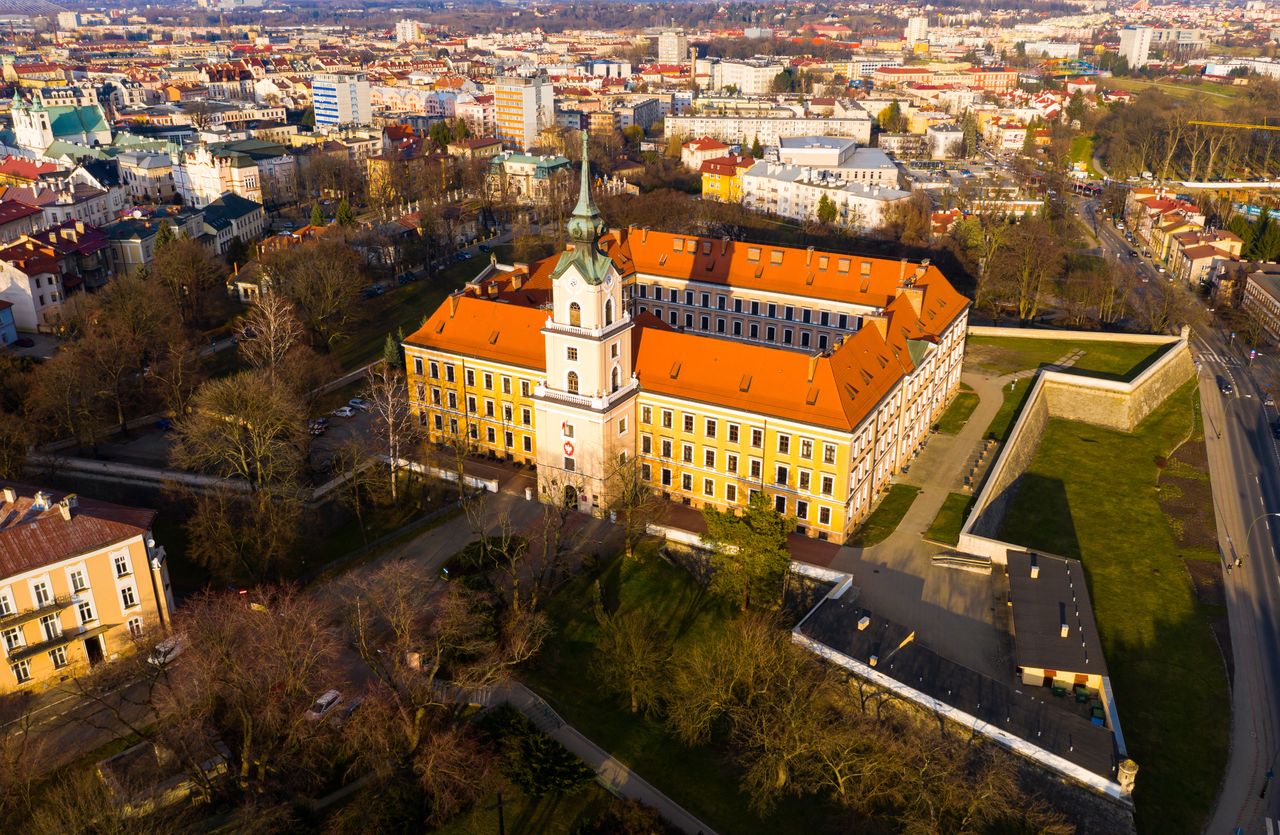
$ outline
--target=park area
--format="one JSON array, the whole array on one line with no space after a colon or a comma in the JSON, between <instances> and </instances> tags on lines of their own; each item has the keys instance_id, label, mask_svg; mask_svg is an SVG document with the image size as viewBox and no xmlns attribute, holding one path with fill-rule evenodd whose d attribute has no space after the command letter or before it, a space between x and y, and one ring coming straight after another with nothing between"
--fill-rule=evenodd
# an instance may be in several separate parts
<instances>
[{"instance_id":1,"label":"park area","mask_svg":"<svg viewBox=\"0 0 1280 835\"><path fill-rule=\"evenodd\" d=\"M1083 561L1130 755L1141 765L1135 797L1140 832L1199 833L1216 793L1226 761L1229 706L1222 651L1215 641L1214 626L1225 614L1220 601L1206 600L1191 579L1217 571L1218 559L1212 540L1213 520L1207 477L1196 465L1203 448L1198 396L1191 381L1174 393L1130 434L1058 419L1051 420L1011 503L999 535L1003 539Z\"/></svg>"}]
</instances>

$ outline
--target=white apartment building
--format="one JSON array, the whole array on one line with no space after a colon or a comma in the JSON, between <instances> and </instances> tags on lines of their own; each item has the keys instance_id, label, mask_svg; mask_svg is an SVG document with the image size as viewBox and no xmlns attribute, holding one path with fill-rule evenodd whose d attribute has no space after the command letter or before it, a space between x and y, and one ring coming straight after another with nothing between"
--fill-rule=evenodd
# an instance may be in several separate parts
<instances>
[{"instance_id":1,"label":"white apartment building","mask_svg":"<svg viewBox=\"0 0 1280 835\"><path fill-rule=\"evenodd\" d=\"M1119 55L1124 58L1131 69L1139 69L1147 64L1153 39L1154 30L1150 27L1135 26L1125 26L1120 32Z\"/></svg>"},{"instance_id":2,"label":"white apartment building","mask_svg":"<svg viewBox=\"0 0 1280 835\"><path fill-rule=\"evenodd\" d=\"M845 115L830 117L707 115L692 114L668 116L664 122L666 136L709 137L728 144L743 144L750 146L757 137L763 145L778 145L781 138L792 137L821 136L849 138L862 145L869 145L871 135L871 116L864 111L847 111Z\"/></svg>"},{"instance_id":3,"label":"white apartment building","mask_svg":"<svg viewBox=\"0 0 1280 835\"><path fill-rule=\"evenodd\" d=\"M904 35L905 39L910 46L919 43L923 43L928 41L928 20L926 16L913 16L908 19L905 29Z\"/></svg>"},{"instance_id":4,"label":"white apartment building","mask_svg":"<svg viewBox=\"0 0 1280 835\"><path fill-rule=\"evenodd\" d=\"M494 97L495 127L498 138L526 150L534 146L542 130L555 124L554 90L550 81L544 74L528 78L508 77L497 79Z\"/></svg>"},{"instance_id":5,"label":"white apartment building","mask_svg":"<svg viewBox=\"0 0 1280 835\"><path fill-rule=\"evenodd\" d=\"M836 224L860 231L876 229L883 224L886 208L910 198L910 192L859 182L844 182L823 172L798 166L761 161L742 176L743 204L750 208L798 220L816 220L820 200L825 195L836 207Z\"/></svg>"},{"instance_id":6,"label":"white apartment building","mask_svg":"<svg viewBox=\"0 0 1280 835\"><path fill-rule=\"evenodd\" d=\"M659 35L657 43L659 64L669 65L680 64L687 60L689 51L688 37L682 32L676 31L666 31Z\"/></svg>"},{"instance_id":7,"label":"white apartment building","mask_svg":"<svg viewBox=\"0 0 1280 835\"><path fill-rule=\"evenodd\" d=\"M778 150L777 161L784 164L797 166L825 173L828 178L844 182L857 182L894 188L899 188L899 172L897 167L884 151L877 148L858 148L853 140L831 137L781 138Z\"/></svg>"},{"instance_id":8,"label":"white apartment building","mask_svg":"<svg viewBox=\"0 0 1280 835\"><path fill-rule=\"evenodd\" d=\"M740 95L755 96L768 95L772 93L774 79L787 67L783 63L759 60L749 61L720 61L712 65L712 85L714 89L723 90L733 87Z\"/></svg>"},{"instance_id":9,"label":"white apartment building","mask_svg":"<svg viewBox=\"0 0 1280 835\"><path fill-rule=\"evenodd\" d=\"M420 22L408 19L403 19L396 23L395 32L395 39L397 44L411 43L424 40L423 33L423 27Z\"/></svg>"},{"instance_id":10,"label":"white apartment building","mask_svg":"<svg viewBox=\"0 0 1280 835\"><path fill-rule=\"evenodd\" d=\"M372 111L370 99L370 85L364 73L318 73L313 77L311 86L316 128L368 124L372 122Z\"/></svg>"},{"instance_id":11,"label":"white apartment building","mask_svg":"<svg viewBox=\"0 0 1280 835\"><path fill-rule=\"evenodd\" d=\"M1066 59L1075 60L1079 58L1080 44L1076 42L1028 41L1023 44L1026 57L1039 57L1053 59Z\"/></svg>"}]
</instances>

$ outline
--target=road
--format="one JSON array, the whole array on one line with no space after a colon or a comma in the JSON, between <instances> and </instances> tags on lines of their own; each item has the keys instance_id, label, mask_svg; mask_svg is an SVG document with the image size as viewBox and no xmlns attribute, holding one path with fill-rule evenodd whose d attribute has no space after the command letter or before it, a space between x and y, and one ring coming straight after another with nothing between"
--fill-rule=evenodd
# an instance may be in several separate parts
<instances>
[{"instance_id":1,"label":"road","mask_svg":"<svg viewBox=\"0 0 1280 835\"><path fill-rule=\"evenodd\" d=\"M1280 419L1276 408L1264 405L1265 394L1274 391L1272 357L1251 361L1242 342L1209 325L1198 325L1191 346L1197 360L1209 466L1219 545L1223 555L1224 581L1234 665L1230 751L1221 791L1204 832L1214 835L1280 835L1280 791L1273 785L1280 745L1280 698L1273 689L1280 680L1280 573L1275 534L1280 525L1280 446L1272 436L1271 423ZM1094 227L1105 254L1112 260L1133 260L1144 283L1135 288L1139 304L1154 290L1154 282L1166 280L1145 258L1128 256L1133 246L1105 219L1096 218L1096 201L1081 200L1081 214ZM1222 382L1230 383L1230 395L1223 392ZM1238 558L1242 565L1230 566Z\"/></svg>"}]
</instances>

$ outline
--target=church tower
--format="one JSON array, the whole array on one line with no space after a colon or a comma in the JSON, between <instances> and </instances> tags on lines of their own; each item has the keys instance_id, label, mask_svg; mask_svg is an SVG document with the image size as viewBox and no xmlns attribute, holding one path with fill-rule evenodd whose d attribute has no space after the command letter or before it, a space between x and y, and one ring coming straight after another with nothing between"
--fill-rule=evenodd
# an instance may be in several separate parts
<instances>
[{"instance_id":1,"label":"church tower","mask_svg":"<svg viewBox=\"0 0 1280 835\"><path fill-rule=\"evenodd\" d=\"M551 274L553 307L542 331L545 340L546 378L535 390L539 489L545 501L568 502L583 511L602 511L607 505L608 480L621 455L633 457L636 449L635 402L638 385L632 370L632 318L623 302L622 279L599 243L607 228L591 198L587 134L583 132L580 197L567 226L568 242Z\"/></svg>"}]
</instances>

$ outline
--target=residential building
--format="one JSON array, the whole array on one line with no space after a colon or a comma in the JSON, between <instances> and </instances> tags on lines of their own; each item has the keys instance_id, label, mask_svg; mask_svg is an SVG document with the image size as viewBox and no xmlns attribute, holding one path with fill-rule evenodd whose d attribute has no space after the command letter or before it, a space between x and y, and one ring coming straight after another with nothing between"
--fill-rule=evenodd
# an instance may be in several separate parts
<instances>
[{"instance_id":1,"label":"residential building","mask_svg":"<svg viewBox=\"0 0 1280 835\"><path fill-rule=\"evenodd\" d=\"M31 234L44 226L42 210L19 200L6 198L0 201L0 244L8 244L25 235Z\"/></svg>"},{"instance_id":2,"label":"residential building","mask_svg":"<svg viewBox=\"0 0 1280 835\"><path fill-rule=\"evenodd\" d=\"M701 178L702 198L735 203L741 202L743 194L742 187L742 175L754 165L756 160L749 156L729 155L708 160L702 163L700 170Z\"/></svg>"},{"instance_id":3,"label":"residential building","mask_svg":"<svg viewBox=\"0 0 1280 835\"><path fill-rule=\"evenodd\" d=\"M748 96L762 96L772 94L775 78L786 68L785 64L775 60L721 60L712 65L712 87L717 90L735 90L738 94Z\"/></svg>"},{"instance_id":4,"label":"residential building","mask_svg":"<svg viewBox=\"0 0 1280 835\"><path fill-rule=\"evenodd\" d=\"M642 98L618 106L615 110L619 118L619 127L623 129L633 126L638 126L646 131L662 118L662 108L657 98Z\"/></svg>"},{"instance_id":5,"label":"residential building","mask_svg":"<svg viewBox=\"0 0 1280 835\"><path fill-rule=\"evenodd\" d=\"M681 162L688 169L699 171L704 162L730 154L730 146L713 139L705 137L683 143L681 147Z\"/></svg>"},{"instance_id":6,"label":"residential building","mask_svg":"<svg viewBox=\"0 0 1280 835\"><path fill-rule=\"evenodd\" d=\"M1023 44L1026 57L1035 57L1055 59L1075 60L1079 58L1080 44L1076 42L1032 41L1028 41Z\"/></svg>"},{"instance_id":7,"label":"residential building","mask_svg":"<svg viewBox=\"0 0 1280 835\"><path fill-rule=\"evenodd\" d=\"M564 156L543 156L506 152L491 158L489 171L486 177L486 187L495 199L526 205L546 204L557 197L567 193L567 184L571 174L571 162Z\"/></svg>"},{"instance_id":8,"label":"residential building","mask_svg":"<svg viewBox=\"0 0 1280 835\"><path fill-rule=\"evenodd\" d=\"M8 301L0 300L0 347L7 347L11 345L19 338L13 313L13 304Z\"/></svg>"},{"instance_id":9,"label":"residential building","mask_svg":"<svg viewBox=\"0 0 1280 835\"><path fill-rule=\"evenodd\" d=\"M689 44L687 36L681 31L664 31L657 38L657 57L659 65L678 65L686 62L689 57Z\"/></svg>"},{"instance_id":10,"label":"residential building","mask_svg":"<svg viewBox=\"0 0 1280 835\"><path fill-rule=\"evenodd\" d=\"M217 146L197 145L182 151L174 171L175 189L186 205L201 208L229 192L259 203L263 201L263 183L258 164L249 154Z\"/></svg>"},{"instance_id":11,"label":"residential building","mask_svg":"<svg viewBox=\"0 0 1280 835\"><path fill-rule=\"evenodd\" d=\"M403 19L398 21L395 27L395 39L397 44L412 43L424 40L424 28L421 22L408 19Z\"/></svg>"},{"instance_id":12,"label":"residential building","mask_svg":"<svg viewBox=\"0 0 1280 835\"><path fill-rule=\"evenodd\" d=\"M501 140L493 137L478 137L449 143L446 148L448 153L462 160L486 160L499 155L503 152Z\"/></svg>"},{"instance_id":13,"label":"residential building","mask_svg":"<svg viewBox=\"0 0 1280 835\"><path fill-rule=\"evenodd\" d=\"M840 179L823 171L761 160L742 175L743 204L749 208L803 221L817 219L819 207L824 197L835 205L837 225L861 231L876 229L883 225L886 210L891 206L909 199L911 193L896 188Z\"/></svg>"},{"instance_id":14,"label":"residential building","mask_svg":"<svg viewBox=\"0 0 1280 835\"><path fill-rule=\"evenodd\" d=\"M460 94L455 102L455 117L463 121L474 136L494 136L496 129L495 95L480 95Z\"/></svg>"},{"instance_id":15,"label":"residential building","mask_svg":"<svg viewBox=\"0 0 1280 835\"><path fill-rule=\"evenodd\" d=\"M823 117L770 115L760 116L701 114L672 115L663 120L666 136L701 137L714 139L724 143L750 146L757 137L764 146L776 146L781 138L811 136L816 135L849 138L864 146L870 144L872 122L869 114L859 109L839 116Z\"/></svg>"},{"instance_id":16,"label":"residential building","mask_svg":"<svg viewBox=\"0 0 1280 835\"><path fill-rule=\"evenodd\" d=\"M85 287L92 289L103 286L113 273L113 262L108 240L101 231L77 221L69 221L31 235L27 235L0 249L0 299L11 303L16 327L23 332L49 331L61 322L61 309L67 295Z\"/></svg>"},{"instance_id":17,"label":"residential building","mask_svg":"<svg viewBox=\"0 0 1280 835\"><path fill-rule=\"evenodd\" d=\"M266 214L261 204L233 193L227 193L205 206L203 216L204 241L215 254L224 254L235 239L247 244L257 241L266 231L267 221Z\"/></svg>"},{"instance_id":18,"label":"residential building","mask_svg":"<svg viewBox=\"0 0 1280 835\"><path fill-rule=\"evenodd\" d=\"M494 95L495 129L493 133L511 145L523 150L533 148L541 131L555 123L555 108L553 87L545 74L527 78L505 77L497 79Z\"/></svg>"},{"instance_id":19,"label":"residential building","mask_svg":"<svg viewBox=\"0 0 1280 835\"><path fill-rule=\"evenodd\" d=\"M1147 65L1153 38L1153 28L1144 26L1125 26L1120 31L1119 56L1124 58L1131 69L1139 69Z\"/></svg>"},{"instance_id":20,"label":"residential building","mask_svg":"<svg viewBox=\"0 0 1280 835\"><path fill-rule=\"evenodd\" d=\"M312 101L317 129L353 125L366 125L372 123L372 110L370 100L370 86L366 75L362 73L317 73L311 81Z\"/></svg>"},{"instance_id":21,"label":"residential building","mask_svg":"<svg viewBox=\"0 0 1280 835\"><path fill-rule=\"evenodd\" d=\"M170 202L177 193L174 180L173 161L169 154L141 151L131 151L118 155L117 162L126 193L131 200L142 202Z\"/></svg>"},{"instance_id":22,"label":"residential building","mask_svg":"<svg viewBox=\"0 0 1280 835\"><path fill-rule=\"evenodd\" d=\"M813 172L823 172L830 178L842 182L858 182L895 188L899 187L899 172L897 167L884 151L878 148L858 148L856 143L851 140L834 137L796 137L780 139L778 150L778 162L805 168Z\"/></svg>"},{"instance_id":23,"label":"residential building","mask_svg":"<svg viewBox=\"0 0 1280 835\"><path fill-rule=\"evenodd\" d=\"M965 156L965 139L963 130L958 125L930 125L926 130L925 135L929 158L933 160L955 160Z\"/></svg>"},{"instance_id":24,"label":"residential building","mask_svg":"<svg viewBox=\"0 0 1280 835\"><path fill-rule=\"evenodd\" d=\"M203 212L182 208L172 207L169 211L161 211L149 216L127 217L113 222L103 227L102 231L107 237L111 247L115 269L122 274L131 274L141 267L150 264L154 257L155 243L161 227L167 224L175 237L198 238L205 233Z\"/></svg>"},{"instance_id":25,"label":"residential building","mask_svg":"<svg viewBox=\"0 0 1280 835\"><path fill-rule=\"evenodd\" d=\"M928 42L928 20L926 16L919 15L909 17L904 32L904 38L909 46Z\"/></svg>"},{"instance_id":26,"label":"residential building","mask_svg":"<svg viewBox=\"0 0 1280 835\"><path fill-rule=\"evenodd\" d=\"M156 512L10 482L0 482L0 636L8 665L0 674L0 692L44 688L67 680L120 655L148 649L170 626L173 600L164 548L156 544L151 534Z\"/></svg>"},{"instance_id":27,"label":"residential building","mask_svg":"<svg viewBox=\"0 0 1280 835\"><path fill-rule=\"evenodd\" d=\"M580 199L568 224L569 244L562 254L525 267L492 264L465 288L447 299L405 343L410 405L433 439L536 465L540 498L586 511L604 512L613 497L611 473L621 458L637 461L643 482L669 499L694 507L741 508L758 492L808 536L842 541L872 509L894 474L913 456L959 385L968 305L934 266L634 229L608 231L589 195L585 160Z\"/></svg>"},{"instance_id":28,"label":"residential building","mask_svg":"<svg viewBox=\"0 0 1280 835\"><path fill-rule=\"evenodd\" d=\"M1259 269L1247 275L1242 300L1242 306L1245 311L1254 315L1271 344L1280 344L1280 265L1260 265Z\"/></svg>"}]
</instances>

